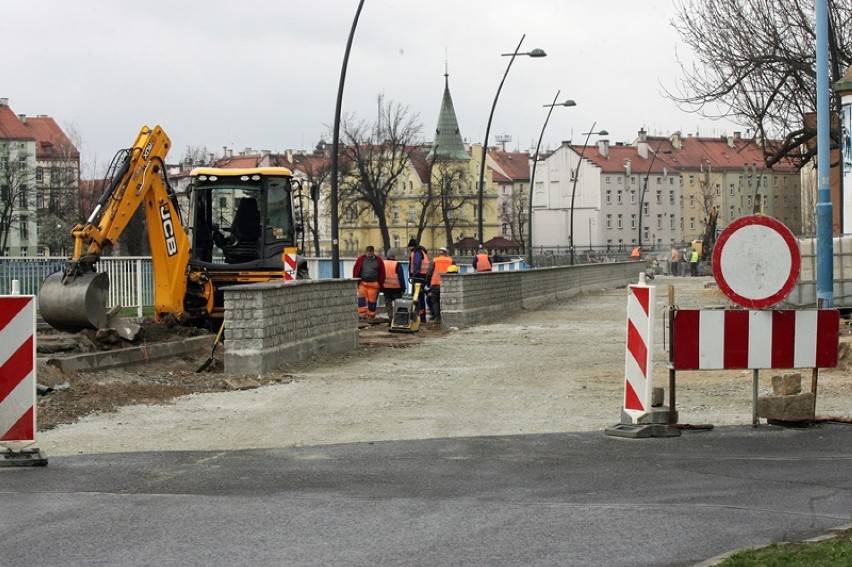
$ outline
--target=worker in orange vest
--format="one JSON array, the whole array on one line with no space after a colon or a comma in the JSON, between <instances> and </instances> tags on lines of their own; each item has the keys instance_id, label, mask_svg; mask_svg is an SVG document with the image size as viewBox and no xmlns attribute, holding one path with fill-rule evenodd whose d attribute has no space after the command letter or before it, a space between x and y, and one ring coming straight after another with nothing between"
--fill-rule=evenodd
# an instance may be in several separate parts
<instances>
[{"instance_id":1,"label":"worker in orange vest","mask_svg":"<svg viewBox=\"0 0 852 567\"><path fill-rule=\"evenodd\" d=\"M480 245L475 256L474 256L472 264L476 272L490 272L492 269L492 262L490 257L482 245Z\"/></svg>"},{"instance_id":2,"label":"worker in orange vest","mask_svg":"<svg viewBox=\"0 0 852 567\"><path fill-rule=\"evenodd\" d=\"M428 305L432 321L437 322L441 322L440 294L441 278L441 274L446 273L448 269L454 262L446 247L439 247L438 254L433 260L430 269L430 278L429 283L426 289Z\"/></svg>"},{"instance_id":3,"label":"worker in orange vest","mask_svg":"<svg viewBox=\"0 0 852 567\"><path fill-rule=\"evenodd\" d=\"M384 285L382 289L388 314L389 321L393 321L394 302L403 296L406 288L406 282L405 271L402 264L397 261L393 251L388 251L384 261L385 275Z\"/></svg>"}]
</instances>

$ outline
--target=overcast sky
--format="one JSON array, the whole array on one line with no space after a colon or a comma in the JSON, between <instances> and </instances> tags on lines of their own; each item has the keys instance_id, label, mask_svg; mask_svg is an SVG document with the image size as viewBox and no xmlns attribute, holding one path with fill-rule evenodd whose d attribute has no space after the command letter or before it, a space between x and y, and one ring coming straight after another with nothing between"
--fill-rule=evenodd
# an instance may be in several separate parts
<instances>
[{"instance_id":1,"label":"overcast sky","mask_svg":"<svg viewBox=\"0 0 852 567\"><path fill-rule=\"evenodd\" d=\"M3 2L0 23L0 97L8 97L16 114L50 114L61 126L79 131L84 164L109 161L117 150L131 145L142 124L160 124L173 140L169 162L179 161L190 144L221 154L223 145L238 151L246 147L276 151L313 147L321 137L329 141L345 44L358 4L357 0L202 1L46 0ZM744 129L727 122L712 122L682 111L663 95L664 88L674 89L680 74L675 55L689 57L670 23L675 14L672 0L428 0L365 0L355 37L346 78L343 112L374 121L378 94L419 114L425 140L432 140L443 93L445 62L462 136L468 141L482 143L493 98L512 51L526 33L521 52L542 47L549 57L515 59L495 111L489 142L503 134L513 137L506 149L533 149L556 91L576 101L577 107L554 109L542 147L554 147L564 139L580 144L591 127L609 130L609 140L631 142L642 127L652 134L667 134L675 130L716 136Z\"/></svg>"}]
</instances>

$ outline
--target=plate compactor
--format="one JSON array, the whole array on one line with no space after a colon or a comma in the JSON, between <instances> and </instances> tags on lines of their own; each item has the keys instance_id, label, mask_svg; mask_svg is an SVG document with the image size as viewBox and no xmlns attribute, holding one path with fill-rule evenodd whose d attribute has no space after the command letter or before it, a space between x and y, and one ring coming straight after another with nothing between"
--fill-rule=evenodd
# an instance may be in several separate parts
<instances>
[{"instance_id":1,"label":"plate compactor","mask_svg":"<svg viewBox=\"0 0 852 567\"><path fill-rule=\"evenodd\" d=\"M402 332L411 333L418 332L421 324L418 310L419 302L419 296L421 292L421 283L416 281L413 285L413 291L411 295L406 295L401 298L394 301L393 312L393 316L390 322L389 332Z\"/></svg>"}]
</instances>

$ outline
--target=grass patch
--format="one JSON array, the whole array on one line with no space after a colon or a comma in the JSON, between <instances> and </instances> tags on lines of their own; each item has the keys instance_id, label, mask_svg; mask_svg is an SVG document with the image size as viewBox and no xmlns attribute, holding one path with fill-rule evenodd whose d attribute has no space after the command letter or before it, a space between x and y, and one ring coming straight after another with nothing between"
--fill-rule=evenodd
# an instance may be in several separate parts
<instances>
[{"instance_id":1,"label":"grass patch","mask_svg":"<svg viewBox=\"0 0 852 567\"><path fill-rule=\"evenodd\" d=\"M758 549L751 549L738 552L721 562L719 567L817 567L828 566L837 567L852 566L852 530L838 532L834 538L816 542L807 542L775 544Z\"/></svg>"}]
</instances>

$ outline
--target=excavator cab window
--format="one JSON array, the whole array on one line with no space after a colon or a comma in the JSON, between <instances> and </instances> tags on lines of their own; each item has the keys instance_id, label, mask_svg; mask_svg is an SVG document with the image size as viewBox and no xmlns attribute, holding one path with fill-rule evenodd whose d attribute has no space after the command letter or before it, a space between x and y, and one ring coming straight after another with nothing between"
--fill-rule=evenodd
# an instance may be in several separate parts
<instances>
[{"instance_id":1,"label":"excavator cab window","mask_svg":"<svg viewBox=\"0 0 852 567\"><path fill-rule=\"evenodd\" d=\"M290 177L282 175L242 174L229 175L223 170L217 175L198 175L191 189L193 257L197 260L214 264L235 264L251 262L272 258L280 259L281 250L286 246L293 246L295 235Z\"/></svg>"}]
</instances>

